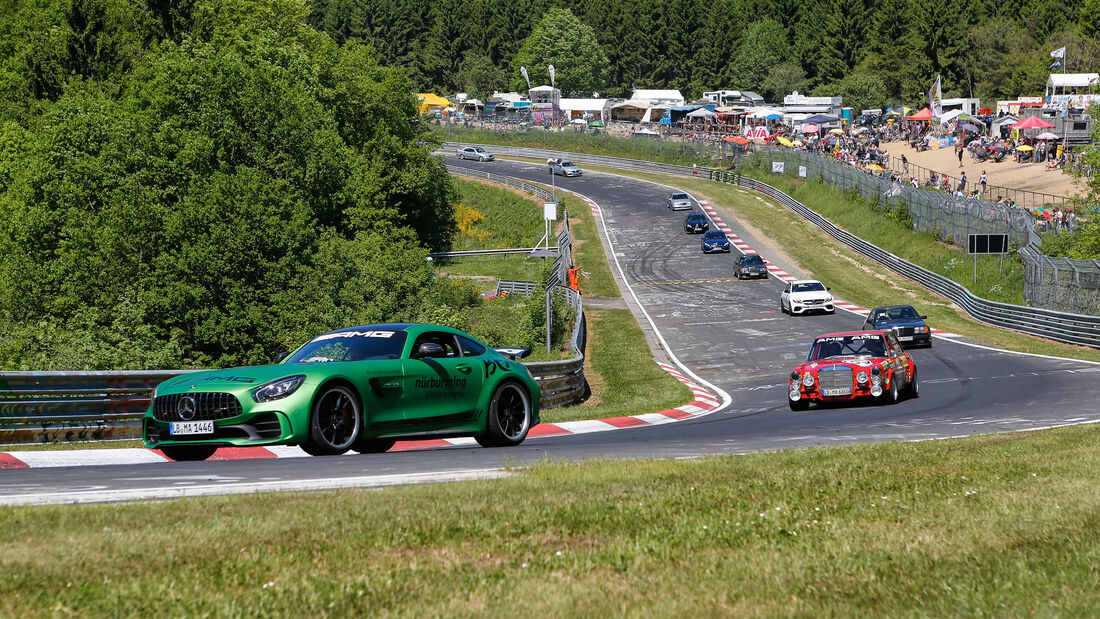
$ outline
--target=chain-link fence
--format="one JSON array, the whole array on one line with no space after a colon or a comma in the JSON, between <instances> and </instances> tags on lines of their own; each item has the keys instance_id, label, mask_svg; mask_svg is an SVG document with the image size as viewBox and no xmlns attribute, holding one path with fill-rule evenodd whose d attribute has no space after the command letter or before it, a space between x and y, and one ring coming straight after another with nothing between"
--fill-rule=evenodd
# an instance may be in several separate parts
<instances>
[{"instance_id":1,"label":"chain-link fence","mask_svg":"<svg viewBox=\"0 0 1100 619\"><path fill-rule=\"evenodd\" d=\"M1030 245L1019 251L1026 265L1024 300L1025 305L1072 313L1093 315L1100 314L1100 260L1077 260L1059 257L1047 257L1035 245Z\"/></svg>"},{"instance_id":2,"label":"chain-link fence","mask_svg":"<svg viewBox=\"0 0 1100 619\"><path fill-rule=\"evenodd\" d=\"M912 216L914 229L933 234L940 240L958 245L964 245L969 234L992 233L1008 234L1011 241L1018 247L1023 247L1039 238L1032 232L1034 218L1029 211L1005 207L981 200L956 197L947 193L922 189L873 175L857 168L807 151L762 147L744 160L747 165L763 165L764 169L777 170L773 162L783 162L783 173L820 179L843 191L855 191L864 198L895 206L904 205Z\"/></svg>"},{"instance_id":3,"label":"chain-link fence","mask_svg":"<svg viewBox=\"0 0 1100 619\"><path fill-rule=\"evenodd\" d=\"M744 159L742 165L761 165L763 169L776 171L771 162L782 162L784 174L804 175L808 178L818 178L843 191L856 191L866 199L876 199L893 206L904 205L912 215L914 229L931 233L941 240L964 246L968 235L974 233L1007 233L1026 266L1022 304L1028 306L1086 315L1100 315L1100 261L1047 257L1041 250L1041 239L1035 231L1036 217L1027 209L1006 207L984 200L955 197L949 194L892 181L810 152L758 146L757 151Z\"/></svg>"}]
</instances>

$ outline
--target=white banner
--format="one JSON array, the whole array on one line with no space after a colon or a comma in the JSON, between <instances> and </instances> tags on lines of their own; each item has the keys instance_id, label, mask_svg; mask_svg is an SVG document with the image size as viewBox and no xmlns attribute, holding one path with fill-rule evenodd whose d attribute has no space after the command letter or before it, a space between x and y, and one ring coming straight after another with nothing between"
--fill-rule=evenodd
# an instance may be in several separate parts
<instances>
[{"instance_id":1,"label":"white banner","mask_svg":"<svg viewBox=\"0 0 1100 619\"><path fill-rule=\"evenodd\" d=\"M785 170L785 162L781 161L772 161L772 173L783 173Z\"/></svg>"},{"instance_id":2,"label":"white banner","mask_svg":"<svg viewBox=\"0 0 1100 619\"><path fill-rule=\"evenodd\" d=\"M799 166L798 172L798 176L802 178L806 178L807 176L807 167L805 166Z\"/></svg>"},{"instance_id":3,"label":"white banner","mask_svg":"<svg viewBox=\"0 0 1100 619\"><path fill-rule=\"evenodd\" d=\"M555 84L555 69L553 65L549 65L548 68L551 84L552 88Z\"/></svg>"}]
</instances>

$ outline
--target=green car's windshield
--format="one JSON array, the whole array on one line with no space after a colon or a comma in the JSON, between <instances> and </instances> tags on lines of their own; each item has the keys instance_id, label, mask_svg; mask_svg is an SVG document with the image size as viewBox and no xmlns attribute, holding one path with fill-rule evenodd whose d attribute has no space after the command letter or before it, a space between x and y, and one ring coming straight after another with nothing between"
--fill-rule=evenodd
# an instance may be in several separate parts
<instances>
[{"instance_id":1,"label":"green car's windshield","mask_svg":"<svg viewBox=\"0 0 1100 619\"><path fill-rule=\"evenodd\" d=\"M400 357L406 340L406 333L402 331L378 330L352 330L325 334L317 337L286 359L285 363L314 363L396 359Z\"/></svg>"}]
</instances>

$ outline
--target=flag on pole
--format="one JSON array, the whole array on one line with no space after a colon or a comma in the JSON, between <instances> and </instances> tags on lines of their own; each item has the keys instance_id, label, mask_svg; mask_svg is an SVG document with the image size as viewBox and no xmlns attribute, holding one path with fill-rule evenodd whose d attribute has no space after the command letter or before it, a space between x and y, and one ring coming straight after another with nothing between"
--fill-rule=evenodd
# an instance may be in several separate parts
<instances>
[{"instance_id":1,"label":"flag on pole","mask_svg":"<svg viewBox=\"0 0 1100 619\"><path fill-rule=\"evenodd\" d=\"M1051 52L1050 53L1050 57L1060 59L1064 59L1066 50L1066 46L1064 46Z\"/></svg>"},{"instance_id":2,"label":"flag on pole","mask_svg":"<svg viewBox=\"0 0 1100 619\"><path fill-rule=\"evenodd\" d=\"M931 111L932 115L937 117L942 115L942 101L941 80L941 76L938 75L932 87L928 92L929 100L929 110Z\"/></svg>"},{"instance_id":3,"label":"flag on pole","mask_svg":"<svg viewBox=\"0 0 1100 619\"><path fill-rule=\"evenodd\" d=\"M549 65L548 68L549 73L550 77L551 85L553 87L555 83L555 69L553 65Z\"/></svg>"},{"instance_id":4,"label":"flag on pole","mask_svg":"<svg viewBox=\"0 0 1100 619\"><path fill-rule=\"evenodd\" d=\"M1062 67L1062 63L1061 61L1056 59L1049 65L1048 70L1055 70Z\"/></svg>"},{"instance_id":5,"label":"flag on pole","mask_svg":"<svg viewBox=\"0 0 1100 619\"><path fill-rule=\"evenodd\" d=\"M526 82L528 87L529 90L531 87L530 79L527 71L526 68L521 66L520 71Z\"/></svg>"}]
</instances>

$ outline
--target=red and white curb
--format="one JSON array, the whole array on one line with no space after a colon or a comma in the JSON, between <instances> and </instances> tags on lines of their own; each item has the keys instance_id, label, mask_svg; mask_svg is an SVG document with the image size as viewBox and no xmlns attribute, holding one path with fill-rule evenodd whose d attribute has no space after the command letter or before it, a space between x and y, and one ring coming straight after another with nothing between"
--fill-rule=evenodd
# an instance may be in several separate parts
<instances>
[{"instance_id":1,"label":"red and white curb","mask_svg":"<svg viewBox=\"0 0 1100 619\"><path fill-rule=\"evenodd\" d=\"M529 438L551 437L582 434L664 424L683 420L710 413L719 407L720 399L711 390L684 376L675 366L659 363L660 367L687 386L693 393L693 401L676 408L640 415L590 420L539 424L530 429ZM15 469L77 466L156 463L169 460L159 451L145 448L132 448L114 449L100 449L29 451L0 453L0 469ZM229 460L304 457L309 457L298 447L275 446L271 447L230 447L218 449L209 460ZM474 446L477 442L472 438L440 439L398 442L390 452Z\"/></svg>"},{"instance_id":2,"label":"red and white curb","mask_svg":"<svg viewBox=\"0 0 1100 619\"><path fill-rule=\"evenodd\" d=\"M705 213L714 223L717 228L722 231L735 247L744 254L759 254L733 232L713 207L707 201L700 201L699 203ZM870 310L844 300L840 298L834 298L836 308L865 317L869 314ZM798 280L776 265L764 259L765 263L770 274L778 279L787 283ZM933 329L931 333L949 337L960 337L956 334Z\"/></svg>"}]
</instances>

